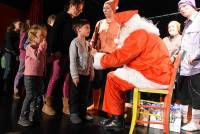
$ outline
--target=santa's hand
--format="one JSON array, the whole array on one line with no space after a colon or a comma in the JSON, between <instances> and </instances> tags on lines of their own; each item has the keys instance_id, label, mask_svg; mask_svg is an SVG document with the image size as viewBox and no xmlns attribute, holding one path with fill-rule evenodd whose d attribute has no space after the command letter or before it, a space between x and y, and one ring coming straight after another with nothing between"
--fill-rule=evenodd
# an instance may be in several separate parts
<instances>
[{"instance_id":1,"label":"santa's hand","mask_svg":"<svg viewBox=\"0 0 200 134\"><path fill-rule=\"evenodd\" d=\"M92 48L91 52L90 52L93 57L96 53L97 51L97 50L93 48Z\"/></svg>"}]
</instances>

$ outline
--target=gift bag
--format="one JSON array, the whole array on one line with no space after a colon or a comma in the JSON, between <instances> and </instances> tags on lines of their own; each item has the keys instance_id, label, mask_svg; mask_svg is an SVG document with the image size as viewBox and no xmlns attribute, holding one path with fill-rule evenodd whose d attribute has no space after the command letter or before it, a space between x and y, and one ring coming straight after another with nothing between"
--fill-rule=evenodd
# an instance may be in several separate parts
<instances>
[{"instance_id":1,"label":"gift bag","mask_svg":"<svg viewBox=\"0 0 200 134\"><path fill-rule=\"evenodd\" d=\"M175 132L180 133L181 127L181 112L182 106L177 104L173 104L175 105L171 105L170 108L170 124L169 122L170 131L171 131ZM151 122L159 122L163 121L163 111L157 110L152 110L152 114L158 114L161 116L151 116L150 119ZM163 129L163 125L157 124L150 124L150 127L159 129ZM155 104L158 105L163 105L161 104Z\"/></svg>"}]
</instances>

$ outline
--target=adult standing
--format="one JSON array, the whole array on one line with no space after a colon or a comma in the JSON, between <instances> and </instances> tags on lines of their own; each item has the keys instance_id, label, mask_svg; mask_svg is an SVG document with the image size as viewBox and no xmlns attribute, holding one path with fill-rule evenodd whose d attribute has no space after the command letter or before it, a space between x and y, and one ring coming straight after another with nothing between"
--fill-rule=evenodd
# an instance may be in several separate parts
<instances>
[{"instance_id":1,"label":"adult standing","mask_svg":"<svg viewBox=\"0 0 200 134\"><path fill-rule=\"evenodd\" d=\"M116 21L114 18L114 14L118 5L118 0L112 1L114 0L109 0L105 2L103 8L103 12L105 16L105 19L103 19L97 22L93 36L91 40L90 44L93 48L97 49L98 52L111 53L117 48L116 40L118 36L120 28L120 26ZM107 73L111 71L113 69L106 69L102 70L95 70L95 78L93 84L93 106L92 104L89 108L88 106L88 110L101 110L103 100L105 84L106 82ZM100 103L100 108L99 105L99 101Z\"/></svg>"},{"instance_id":2,"label":"adult standing","mask_svg":"<svg viewBox=\"0 0 200 134\"><path fill-rule=\"evenodd\" d=\"M187 18L182 35L183 35L181 45L181 50L185 52L183 56L183 60L181 62L180 73L180 77L178 85L179 86L178 88L181 94L180 97L183 106L182 113L184 123L189 123L182 127L183 130L188 131L193 131L200 130L200 123L199 125L200 117L200 82L199 84L200 78L200 24L199 26L200 20L200 13L196 11L196 7L195 0L180 0L178 4L178 7L180 12L183 17ZM190 122L187 121L188 107L190 105L192 105L192 118Z\"/></svg>"},{"instance_id":3,"label":"adult standing","mask_svg":"<svg viewBox=\"0 0 200 134\"><path fill-rule=\"evenodd\" d=\"M171 61L175 61L173 60L177 57L176 56L180 50L181 46L181 39L182 37L180 33L181 25L178 21L172 20L174 21L170 21L168 25L168 30L169 36L168 36L164 38L163 39L163 40L165 43L169 52L171 59Z\"/></svg>"},{"instance_id":4,"label":"adult standing","mask_svg":"<svg viewBox=\"0 0 200 134\"><path fill-rule=\"evenodd\" d=\"M19 43L20 35L21 25L21 21L17 20L16 19L7 29L7 31L5 37L5 47L4 45L5 52L4 57L5 55L5 69L3 78L4 82L4 86L3 90L10 95L12 95L13 83L15 75L17 68L17 61L19 53L18 45Z\"/></svg>"},{"instance_id":5,"label":"adult standing","mask_svg":"<svg viewBox=\"0 0 200 134\"><path fill-rule=\"evenodd\" d=\"M75 17L79 16L83 9L84 5L84 1L82 0L70 0L66 7L66 10L65 10L57 15L53 26L52 33L52 39L49 43L50 48L51 54L54 58L52 67L52 71L50 80L47 88L47 92L45 98L45 102L42 111L47 114L50 115L55 115L55 111L52 106L52 96L53 90L58 87L57 86L60 80L62 80L63 92L63 113L68 114L69 114L68 96L69 82L69 47L71 42L75 36L75 34L72 28L72 22Z\"/></svg>"}]
</instances>

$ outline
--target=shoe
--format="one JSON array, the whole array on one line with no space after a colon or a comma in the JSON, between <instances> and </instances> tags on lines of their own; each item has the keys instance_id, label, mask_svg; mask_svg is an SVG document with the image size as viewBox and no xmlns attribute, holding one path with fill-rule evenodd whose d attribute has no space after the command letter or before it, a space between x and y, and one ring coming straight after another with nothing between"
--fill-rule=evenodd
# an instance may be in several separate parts
<instances>
[{"instance_id":1,"label":"shoe","mask_svg":"<svg viewBox=\"0 0 200 134\"><path fill-rule=\"evenodd\" d=\"M82 121L82 119L80 118L78 114L70 114L70 121L74 124L80 124Z\"/></svg>"},{"instance_id":2,"label":"shoe","mask_svg":"<svg viewBox=\"0 0 200 134\"><path fill-rule=\"evenodd\" d=\"M34 111L30 111L29 116L29 120L30 122L39 123L41 117L39 111L37 110L32 110Z\"/></svg>"},{"instance_id":3,"label":"shoe","mask_svg":"<svg viewBox=\"0 0 200 134\"><path fill-rule=\"evenodd\" d=\"M112 121L112 118L108 118L110 119L104 119L99 122L99 126L103 126L103 127Z\"/></svg>"},{"instance_id":4,"label":"shoe","mask_svg":"<svg viewBox=\"0 0 200 134\"><path fill-rule=\"evenodd\" d=\"M27 127L32 125L31 121L29 121L29 116L28 112L22 112L18 121L18 124L22 126Z\"/></svg>"},{"instance_id":5,"label":"shoe","mask_svg":"<svg viewBox=\"0 0 200 134\"><path fill-rule=\"evenodd\" d=\"M105 125L104 128L105 129L109 131L114 131L118 132L124 130L124 126L125 128L124 123L124 119L113 119L113 120Z\"/></svg>"},{"instance_id":6,"label":"shoe","mask_svg":"<svg viewBox=\"0 0 200 134\"><path fill-rule=\"evenodd\" d=\"M184 126L180 128L185 131L191 131L189 132L200 130L200 124L197 124L193 122L191 122L187 124Z\"/></svg>"},{"instance_id":7,"label":"shoe","mask_svg":"<svg viewBox=\"0 0 200 134\"><path fill-rule=\"evenodd\" d=\"M85 122L91 122L95 119L91 116L89 115L84 116L86 117L80 118Z\"/></svg>"},{"instance_id":8,"label":"shoe","mask_svg":"<svg viewBox=\"0 0 200 134\"><path fill-rule=\"evenodd\" d=\"M92 116L88 115L86 115L86 119L90 121L94 119Z\"/></svg>"}]
</instances>

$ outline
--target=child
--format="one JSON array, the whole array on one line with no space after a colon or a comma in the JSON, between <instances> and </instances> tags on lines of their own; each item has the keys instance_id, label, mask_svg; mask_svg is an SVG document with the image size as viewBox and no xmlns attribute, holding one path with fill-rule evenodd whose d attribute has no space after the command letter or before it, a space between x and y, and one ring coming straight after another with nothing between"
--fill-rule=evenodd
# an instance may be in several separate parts
<instances>
[{"instance_id":1,"label":"child","mask_svg":"<svg viewBox=\"0 0 200 134\"><path fill-rule=\"evenodd\" d=\"M45 65L46 52L47 44L45 40L44 29L44 28L38 25L33 25L30 29L28 33L28 38L29 42L30 42L26 48L25 64L24 79L24 83L26 91L26 95L24 100L18 124L24 126L31 126L35 115L34 114L34 110L30 110L31 107L33 107L33 109L36 109L36 105L37 99L40 95L43 84L42 82L43 78L44 71Z\"/></svg>"},{"instance_id":2,"label":"child","mask_svg":"<svg viewBox=\"0 0 200 134\"><path fill-rule=\"evenodd\" d=\"M89 52L89 43L90 42L86 41L86 37L88 37L90 33L90 26L88 21L86 20L81 20L74 25L74 29L77 34L76 38L72 40L69 50L70 58L70 72L72 79L72 85L70 91L70 119L73 124L78 124L82 122L83 121L89 120L93 118L90 117L90 119L88 118L89 116L86 116L87 104L88 93L89 91L90 80L92 80L94 76L94 71L92 65L92 58Z\"/></svg>"},{"instance_id":3,"label":"child","mask_svg":"<svg viewBox=\"0 0 200 134\"><path fill-rule=\"evenodd\" d=\"M19 48L19 65L17 73L15 77L14 84L14 91L13 98L17 100L18 99L20 99L20 94L22 90L23 84L24 86L23 81L23 75L25 67L25 50L24 45L26 41L27 37L28 30L30 27L31 26L27 23L23 23L20 35Z\"/></svg>"}]
</instances>

